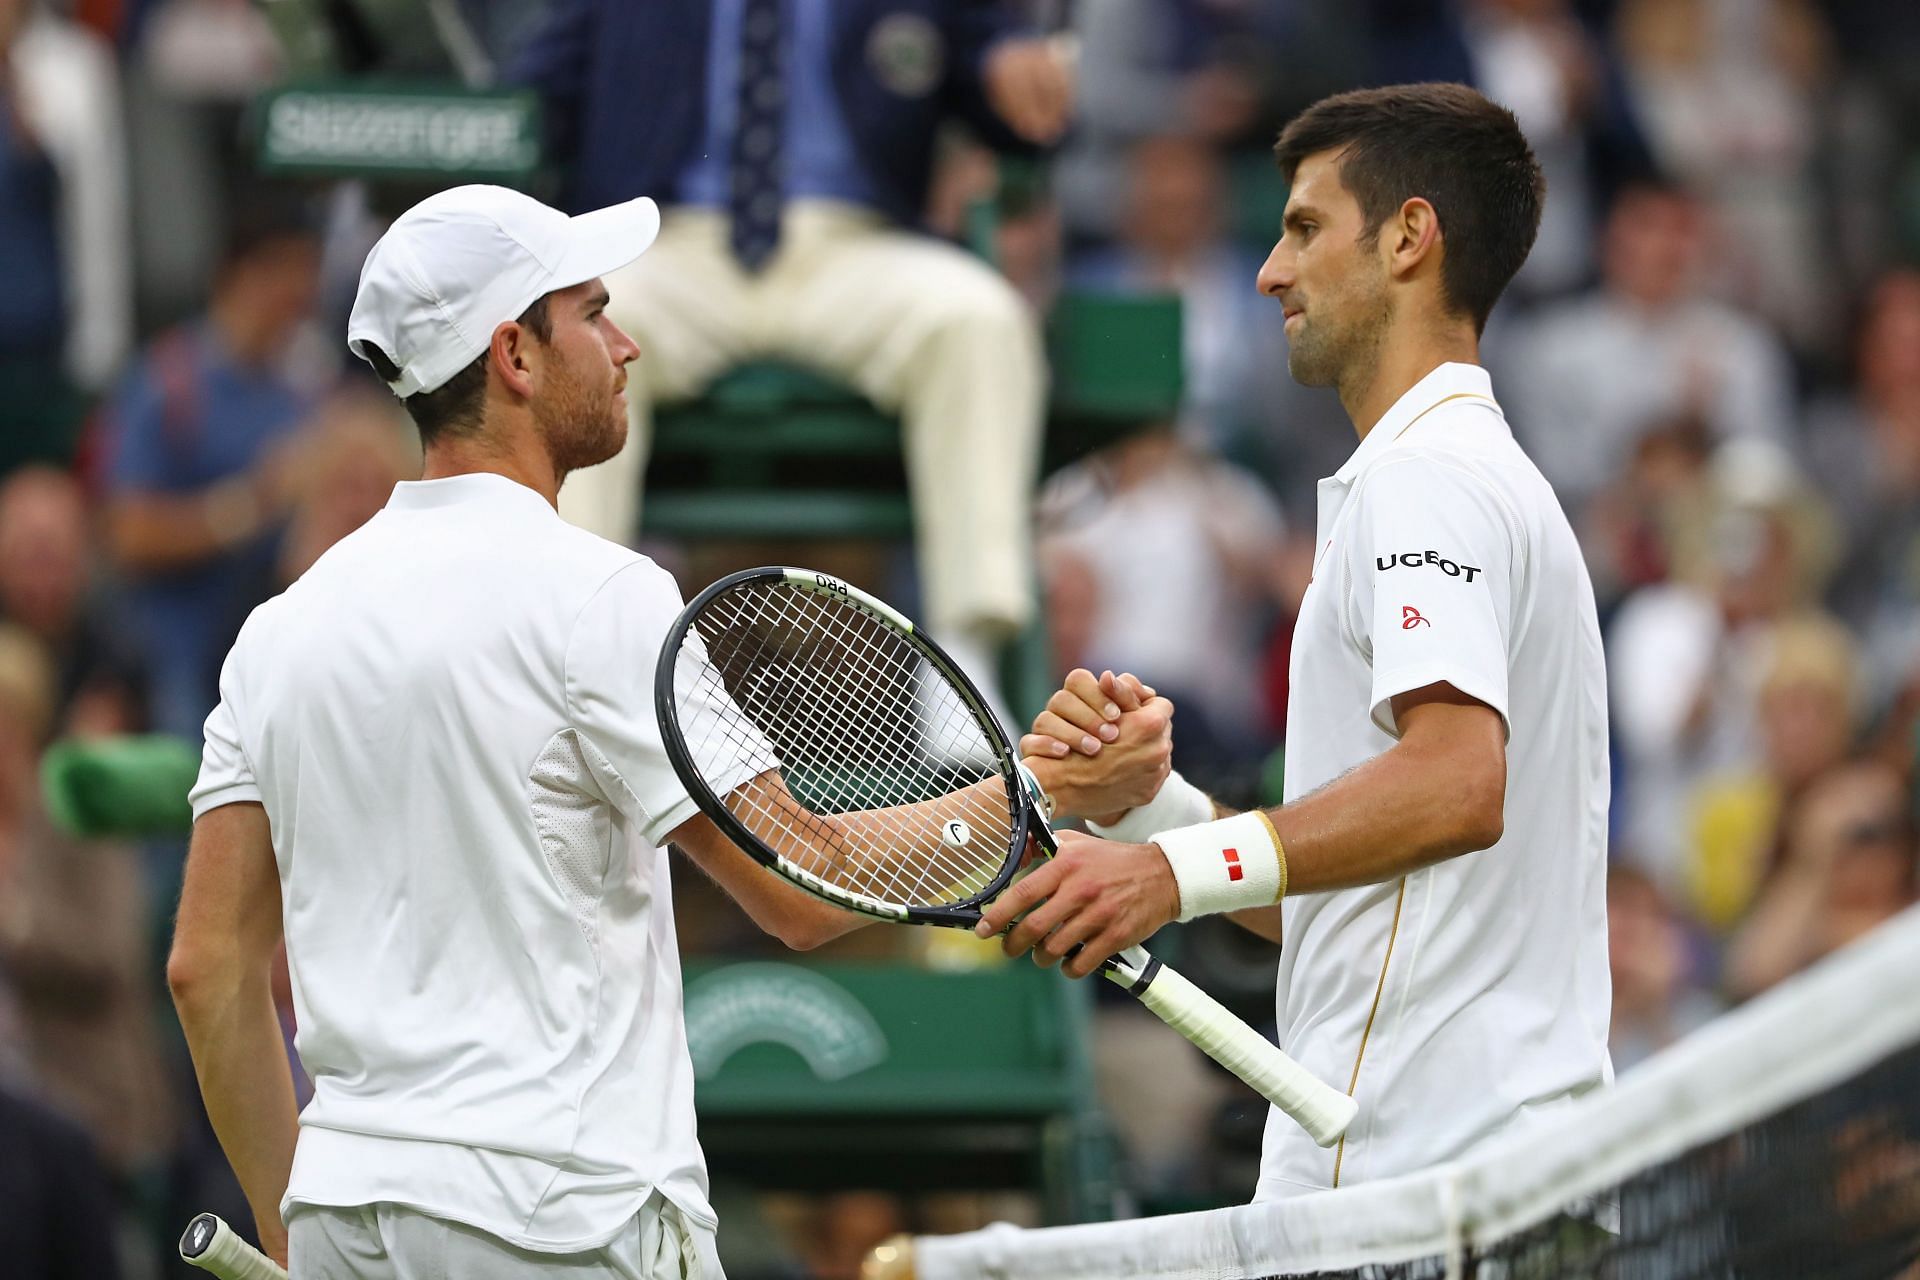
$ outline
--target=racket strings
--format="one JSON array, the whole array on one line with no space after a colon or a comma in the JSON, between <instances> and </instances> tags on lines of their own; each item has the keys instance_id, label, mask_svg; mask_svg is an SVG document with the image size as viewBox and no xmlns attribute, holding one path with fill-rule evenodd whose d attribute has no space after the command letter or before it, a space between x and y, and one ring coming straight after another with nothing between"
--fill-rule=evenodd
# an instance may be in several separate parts
<instances>
[{"instance_id":1,"label":"racket strings","mask_svg":"<svg viewBox=\"0 0 1920 1280\"><path fill-rule=\"evenodd\" d=\"M703 779L754 835L829 884L874 900L912 905L945 905L978 895L998 876L1009 857L1013 825L999 750L966 701L914 644L887 624L843 601L778 583L754 583L714 598L687 632L675 665L674 697L690 755ZM740 784L776 766L783 772L789 794Z\"/></svg>"},{"instance_id":2,"label":"racket strings","mask_svg":"<svg viewBox=\"0 0 1920 1280\"><path fill-rule=\"evenodd\" d=\"M919 862L890 856L876 864L859 849L852 848L815 815L792 811L790 802L782 802L778 813L764 807L769 801L741 791L732 797L732 805L778 830L795 824L825 847L819 851L832 859L823 866L819 858L798 860L810 871L857 891L894 900L927 898L926 887L912 885L906 872L915 866L944 883L930 887L947 890L949 898L971 896L990 881L997 864L985 868L965 866L946 856L923 857ZM819 726L791 714L794 710L832 692L819 677L821 670L863 671L843 662L828 665L820 659L832 650L809 637L799 641L789 633L782 646L796 659L788 664L787 675L799 673L802 678L787 681L787 696L768 700L763 714L752 718L788 728L789 748L781 752L793 774L793 762L803 749L817 757L828 743ZM853 784L853 795L829 806L834 813L901 803L898 792L882 793L867 778L854 773L845 779ZM848 682L856 696L849 702L854 714L870 714L883 709L873 701L887 683L867 678ZM910 795L945 792L978 776L954 777L952 769L939 769L934 786L913 788ZM997 819L982 797L967 797L963 808L991 831ZM856 610L852 613L870 643L884 637L898 644L898 637ZM770 636L760 628L752 658L765 660ZM724 671L731 655L724 644L715 644ZM902 834L895 823L885 836L896 841ZM919 689L918 672L913 670L908 691ZM974 733L980 732L969 717L965 725ZM933 824L930 817L919 823L923 831ZM934 740L947 740L953 734L942 732ZM774 834L764 829L756 834Z\"/></svg>"}]
</instances>

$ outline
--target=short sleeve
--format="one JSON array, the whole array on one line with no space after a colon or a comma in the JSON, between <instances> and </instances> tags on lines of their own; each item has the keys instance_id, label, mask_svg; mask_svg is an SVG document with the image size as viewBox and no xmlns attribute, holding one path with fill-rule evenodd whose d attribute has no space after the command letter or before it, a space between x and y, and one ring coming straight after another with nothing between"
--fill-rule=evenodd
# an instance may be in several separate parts
<instances>
[{"instance_id":1,"label":"short sleeve","mask_svg":"<svg viewBox=\"0 0 1920 1280\"><path fill-rule=\"evenodd\" d=\"M643 838L656 845L698 810L668 759L655 705L655 674L659 654L683 602L672 578L650 562L639 561L618 571L605 582L576 620L568 649L566 680L568 702L577 727L593 749L588 756L596 769L612 771L610 796L638 822ZM694 663L678 700L683 724L745 723L718 682L694 677L701 663ZM723 794L778 763L750 725L750 740L728 768L703 769L703 775L718 780L715 792Z\"/></svg>"},{"instance_id":2,"label":"short sleeve","mask_svg":"<svg viewBox=\"0 0 1920 1280\"><path fill-rule=\"evenodd\" d=\"M1390 701L1398 695L1441 682L1492 707L1507 723L1513 577L1523 558L1520 533L1505 504L1485 481L1454 465L1418 454L1384 461L1361 481L1346 552L1349 585L1348 625L1372 662L1371 719L1387 734L1399 736Z\"/></svg>"},{"instance_id":3,"label":"short sleeve","mask_svg":"<svg viewBox=\"0 0 1920 1280\"><path fill-rule=\"evenodd\" d=\"M195 820L214 809L234 803L263 801L255 772L244 747L241 734L241 649L238 643L224 662L220 680L220 701L205 721L202 765L189 799Z\"/></svg>"}]
</instances>

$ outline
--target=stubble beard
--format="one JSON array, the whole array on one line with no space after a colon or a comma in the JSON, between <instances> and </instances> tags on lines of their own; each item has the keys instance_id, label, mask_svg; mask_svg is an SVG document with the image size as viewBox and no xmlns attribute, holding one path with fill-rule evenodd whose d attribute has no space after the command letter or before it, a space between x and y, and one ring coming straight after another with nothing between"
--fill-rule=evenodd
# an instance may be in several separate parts
<instances>
[{"instance_id":1,"label":"stubble beard","mask_svg":"<svg viewBox=\"0 0 1920 1280\"><path fill-rule=\"evenodd\" d=\"M1355 279L1335 291L1336 296L1322 300L1322 318L1317 324L1303 312L1294 334L1289 338L1288 365L1291 376L1303 386L1340 388L1371 377L1391 320L1390 306L1382 270L1376 279ZM1343 324L1333 317L1342 311L1355 318Z\"/></svg>"},{"instance_id":2,"label":"stubble beard","mask_svg":"<svg viewBox=\"0 0 1920 1280\"><path fill-rule=\"evenodd\" d=\"M535 417L541 429L556 474L560 476L607 461L617 455L624 446L628 430L626 415L610 384L590 389L579 379L572 379L535 405Z\"/></svg>"}]
</instances>

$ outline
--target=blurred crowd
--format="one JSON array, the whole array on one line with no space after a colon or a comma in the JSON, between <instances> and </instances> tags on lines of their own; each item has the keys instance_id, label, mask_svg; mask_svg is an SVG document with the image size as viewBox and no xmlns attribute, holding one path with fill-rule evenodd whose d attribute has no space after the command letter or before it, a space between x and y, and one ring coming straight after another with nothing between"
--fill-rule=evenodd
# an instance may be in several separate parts
<instances>
[{"instance_id":1,"label":"blurred crowd","mask_svg":"<svg viewBox=\"0 0 1920 1280\"><path fill-rule=\"evenodd\" d=\"M1538 247L1489 327L1484 356L1516 433L1556 488L1585 545L1608 641L1615 770L1612 924L1616 1065L1623 1069L1869 930L1916 900L1916 734L1920 732L1920 6L1855 0L1038 0L1009 6L1003 20L1073 37L1061 82L1019 65L986 89L1013 138L942 128L918 171L875 185L926 194L912 235L960 242L990 205L995 317L1034 329L1067 292L1177 295L1183 312L1181 407L1037 481L1032 547L1055 668L1133 669L1175 699L1177 764L1227 800L1278 799L1291 616L1310 570L1314 487L1355 445L1337 399L1289 380L1277 306L1252 287L1286 195L1266 149L1289 115L1326 92L1398 80L1467 80L1514 109L1540 157L1552 191ZM52 825L39 799L37 761L56 739L154 732L197 738L238 624L418 472L418 446L390 395L345 355L341 334L360 259L386 217L431 187L265 180L254 170L247 104L290 70L263 10L242 0L0 0L0 492L0 1140L78 1154L44 1162L123 1227L89 1243L116 1256L84 1274L165 1275L157 1242L196 1208L245 1213L223 1184L160 978L182 847L79 840ZM474 80L479 63L508 68L542 6L469 1L418 9L419 46L457 52L407 69ZM1121 1120L1145 1193L1196 1180L1216 1148L1144 1116ZM809 1264L814 1275L844 1275L867 1236L829 1216ZM692 921L688 945L733 943L738 926ZM1020 625L1019 583L999 619Z\"/></svg>"}]
</instances>

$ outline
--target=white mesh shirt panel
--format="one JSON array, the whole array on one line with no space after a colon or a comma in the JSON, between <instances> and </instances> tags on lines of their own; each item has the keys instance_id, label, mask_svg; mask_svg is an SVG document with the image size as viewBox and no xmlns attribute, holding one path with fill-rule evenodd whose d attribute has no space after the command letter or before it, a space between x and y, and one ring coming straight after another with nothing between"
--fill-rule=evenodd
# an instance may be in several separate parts
<instances>
[{"instance_id":1,"label":"white mesh shirt panel","mask_svg":"<svg viewBox=\"0 0 1920 1280\"><path fill-rule=\"evenodd\" d=\"M576 732L569 728L554 735L536 758L528 778L529 804L542 851L559 888L589 945L598 951L598 918L612 851L612 810L587 763Z\"/></svg>"}]
</instances>

